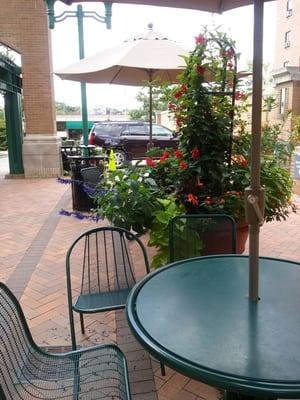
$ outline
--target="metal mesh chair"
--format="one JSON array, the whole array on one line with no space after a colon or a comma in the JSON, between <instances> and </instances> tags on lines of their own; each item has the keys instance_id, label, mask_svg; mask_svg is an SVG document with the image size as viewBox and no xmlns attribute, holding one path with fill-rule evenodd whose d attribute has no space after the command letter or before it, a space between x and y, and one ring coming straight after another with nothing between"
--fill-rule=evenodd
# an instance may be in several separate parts
<instances>
[{"instance_id":1,"label":"metal mesh chair","mask_svg":"<svg viewBox=\"0 0 300 400\"><path fill-rule=\"evenodd\" d=\"M92 167L82 168L80 171L84 183L85 183L90 186L90 187L95 188L103 178L104 167L94 166L90 166Z\"/></svg>"},{"instance_id":2,"label":"metal mesh chair","mask_svg":"<svg viewBox=\"0 0 300 400\"><path fill-rule=\"evenodd\" d=\"M103 345L61 354L54 354L45 352L34 343L22 310L17 300L10 290L2 283L0 283L0 399L18 400L23 399L29 400L34 399L94 400L98 399L115 400L126 400L130 399L126 361L124 355L116 345Z\"/></svg>"},{"instance_id":3,"label":"metal mesh chair","mask_svg":"<svg viewBox=\"0 0 300 400\"><path fill-rule=\"evenodd\" d=\"M81 330L84 335L84 325L83 314L114 310L125 308L126 301L130 290L136 282L136 272L140 272L141 276L149 272L149 263L145 248L140 240L134 234L124 229L110 226L89 230L78 237L71 246L67 253L66 260L67 283L68 299L70 322L72 343L73 349L76 349L76 341L74 323L74 310L80 314Z\"/></svg>"},{"instance_id":4,"label":"metal mesh chair","mask_svg":"<svg viewBox=\"0 0 300 400\"><path fill-rule=\"evenodd\" d=\"M207 214L197 214L193 215L185 215L175 216L171 221L169 227L169 261L173 262L178 260L207 255L224 254L232 254L236 253L236 227L235 222L229 215Z\"/></svg>"}]
</instances>

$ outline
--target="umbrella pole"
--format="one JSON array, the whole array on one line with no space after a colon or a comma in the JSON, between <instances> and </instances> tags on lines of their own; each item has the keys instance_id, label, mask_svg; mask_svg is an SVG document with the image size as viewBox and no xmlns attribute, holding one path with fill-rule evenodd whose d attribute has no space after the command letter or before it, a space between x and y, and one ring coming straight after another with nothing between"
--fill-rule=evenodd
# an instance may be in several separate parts
<instances>
[{"instance_id":1,"label":"umbrella pole","mask_svg":"<svg viewBox=\"0 0 300 400\"><path fill-rule=\"evenodd\" d=\"M152 83L150 80L149 97L149 132L149 146L151 149L153 145L152 134L152 125L153 121L152 108Z\"/></svg>"},{"instance_id":2,"label":"umbrella pole","mask_svg":"<svg viewBox=\"0 0 300 400\"><path fill-rule=\"evenodd\" d=\"M152 105L153 99L153 89L152 85L153 79L153 74L151 70L148 70L147 73L148 73L149 81L149 142L147 148L150 149L152 148L153 144L152 128L153 122L153 103Z\"/></svg>"},{"instance_id":3,"label":"umbrella pole","mask_svg":"<svg viewBox=\"0 0 300 400\"><path fill-rule=\"evenodd\" d=\"M264 3L260 0L254 0L254 25L253 48L253 74L252 109L251 170L251 182L250 187L245 189L246 211L246 218L249 225L249 298L254 301L259 301L259 234L260 226L263 222L263 218L264 200L264 190L260 185L260 162L261 140L261 120L262 98L262 73L263 51L263 11Z\"/></svg>"}]
</instances>

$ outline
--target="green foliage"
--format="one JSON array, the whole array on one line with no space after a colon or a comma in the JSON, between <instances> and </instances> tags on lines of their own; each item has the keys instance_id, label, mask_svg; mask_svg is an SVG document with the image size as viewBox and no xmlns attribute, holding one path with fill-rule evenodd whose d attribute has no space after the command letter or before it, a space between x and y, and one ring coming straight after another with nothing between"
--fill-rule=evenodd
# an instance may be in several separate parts
<instances>
[{"instance_id":1,"label":"green foliage","mask_svg":"<svg viewBox=\"0 0 300 400\"><path fill-rule=\"evenodd\" d=\"M112 224L130 229L140 234L150 229L149 245L157 247L159 251L153 260L153 266L163 265L167 261L168 249L168 224L175 215L186 213L191 214L202 213L231 215L237 222L245 220L244 191L250 184L251 134L247 132L245 123L241 119L241 110L245 105L234 106L234 100L242 100L247 96L239 91L234 92L232 88L235 84L236 59L233 42L224 34L218 32L210 33L205 31L196 38L196 49L185 59L187 67L181 76L181 84L164 92L170 96L168 108L173 113L180 131L179 138L179 149L151 149L146 160L147 167L138 168L133 166L109 174L105 183L106 194L98 197L96 212L109 220ZM294 206L290 202L292 194L292 179L286 167L294 147L295 137L287 143L280 140L282 125L274 125L266 124L263 128L261 158L261 182L265 189L265 221L285 219ZM295 126L296 137L300 138L300 121ZM233 127L236 134L231 138ZM271 98L268 105L272 106Z\"/></svg>"},{"instance_id":2,"label":"green foliage","mask_svg":"<svg viewBox=\"0 0 300 400\"><path fill-rule=\"evenodd\" d=\"M139 91L135 99L143 105L140 108L131 110L129 112L129 116L131 120L140 120L149 121L150 109L149 87L150 83L148 83L144 86L148 86ZM152 100L153 120L155 117L155 111L162 111L167 110L167 101L165 97L165 85L160 85L156 82L152 82Z\"/></svg>"},{"instance_id":3,"label":"green foliage","mask_svg":"<svg viewBox=\"0 0 300 400\"><path fill-rule=\"evenodd\" d=\"M234 43L224 33L210 33L205 31L197 37L195 50L185 59L186 68L181 77L181 84L174 89L169 104L169 109L174 115L177 125L181 132L180 143L180 148L183 154L183 159L188 165L189 174L179 190L182 195L182 202L186 204L186 194L191 193L201 201L207 196L218 195L224 192L228 161L231 153L231 147L232 117L234 110L232 103L233 96L232 87L235 82L235 66L236 62L234 50ZM198 151L199 157L193 156L193 151ZM202 185L197 184L200 180Z\"/></svg>"},{"instance_id":4,"label":"green foliage","mask_svg":"<svg viewBox=\"0 0 300 400\"><path fill-rule=\"evenodd\" d=\"M293 185L293 182L287 169L275 160L269 159L263 159L261 167L261 180L262 184L265 188L265 218L266 222L274 220L280 221L286 219L291 209L295 212L296 210L295 205L293 205L291 201Z\"/></svg>"},{"instance_id":5,"label":"green foliage","mask_svg":"<svg viewBox=\"0 0 300 400\"><path fill-rule=\"evenodd\" d=\"M119 170L109 173L105 182L101 184L101 188L107 189L107 193L97 197L95 201L96 207L94 211L99 215L108 219L113 225L132 230L139 234L141 234L152 227L153 219L152 215L159 207L159 203L157 199L154 195L156 188L156 184L154 180L149 177L149 173L142 169L134 167L128 167L125 171Z\"/></svg>"},{"instance_id":6,"label":"green foliage","mask_svg":"<svg viewBox=\"0 0 300 400\"><path fill-rule=\"evenodd\" d=\"M158 201L162 207L153 213L153 222L152 227L150 233L150 239L148 245L157 247L158 249L157 253L153 258L151 266L154 268L164 265L168 262L169 248L169 234L168 229L170 221L174 216L184 213L184 207L178 204L174 196L170 196L164 199L158 199Z\"/></svg>"},{"instance_id":7,"label":"green foliage","mask_svg":"<svg viewBox=\"0 0 300 400\"><path fill-rule=\"evenodd\" d=\"M0 109L0 150L2 151L7 150L7 142L6 131L6 127L4 117L4 111L1 107Z\"/></svg>"},{"instance_id":8,"label":"green foliage","mask_svg":"<svg viewBox=\"0 0 300 400\"><path fill-rule=\"evenodd\" d=\"M296 116L294 119L293 124L293 129L291 133L290 140L293 145L296 146L300 145L300 116Z\"/></svg>"},{"instance_id":9,"label":"green foliage","mask_svg":"<svg viewBox=\"0 0 300 400\"><path fill-rule=\"evenodd\" d=\"M56 109L56 113L60 115L75 115L80 113L80 107L78 106L71 106L66 104L62 102L56 102L55 105Z\"/></svg>"}]
</instances>

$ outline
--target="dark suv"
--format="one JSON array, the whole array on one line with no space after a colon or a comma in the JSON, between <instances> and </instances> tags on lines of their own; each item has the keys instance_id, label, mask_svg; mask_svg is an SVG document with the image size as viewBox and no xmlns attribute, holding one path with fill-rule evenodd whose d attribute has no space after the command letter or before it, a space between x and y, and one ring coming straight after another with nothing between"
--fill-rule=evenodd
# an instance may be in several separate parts
<instances>
[{"instance_id":1,"label":"dark suv","mask_svg":"<svg viewBox=\"0 0 300 400\"><path fill-rule=\"evenodd\" d=\"M113 148L115 156L117 167L121 166L127 161L135 159L144 159L149 141L149 123L137 121L119 121L117 122L108 121L104 122L98 122L94 124L90 132L89 139L89 144L98 145L105 149ZM178 139L174 137L173 132L164 126L153 124L152 127L152 136L153 146L161 148L177 147L178 143Z\"/></svg>"}]
</instances>

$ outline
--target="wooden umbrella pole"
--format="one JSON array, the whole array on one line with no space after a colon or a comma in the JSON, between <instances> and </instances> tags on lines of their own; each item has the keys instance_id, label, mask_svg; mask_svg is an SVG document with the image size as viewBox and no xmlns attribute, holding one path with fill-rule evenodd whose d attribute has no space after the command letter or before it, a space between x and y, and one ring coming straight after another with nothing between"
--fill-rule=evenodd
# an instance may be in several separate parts
<instances>
[{"instance_id":1,"label":"wooden umbrella pole","mask_svg":"<svg viewBox=\"0 0 300 400\"><path fill-rule=\"evenodd\" d=\"M246 217L249 224L249 296L252 301L259 301L259 232L263 214L264 202L264 191L260 185L260 162L261 140L261 120L262 98L262 76L263 54L263 19L264 3L260 0L254 0L254 23L253 46L253 80L252 103L252 135L251 158L251 182L250 187L245 190L246 202Z\"/></svg>"},{"instance_id":2,"label":"wooden umbrella pole","mask_svg":"<svg viewBox=\"0 0 300 400\"><path fill-rule=\"evenodd\" d=\"M153 93L152 88L153 78L153 74L152 70L150 70L148 71L149 81L149 138L148 149L151 149L153 145L153 137L152 133L153 129L152 130L153 122L153 103L152 105L153 99Z\"/></svg>"},{"instance_id":3,"label":"wooden umbrella pole","mask_svg":"<svg viewBox=\"0 0 300 400\"><path fill-rule=\"evenodd\" d=\"M152 103L152 81L150 81L149 94L149 129L149 147L152 148L153 142L152 132L153 118L152 112L153 108Z\"/></svg>"}]
</instances>

